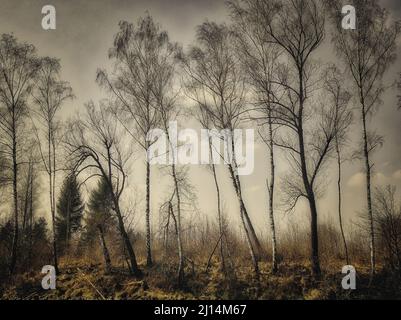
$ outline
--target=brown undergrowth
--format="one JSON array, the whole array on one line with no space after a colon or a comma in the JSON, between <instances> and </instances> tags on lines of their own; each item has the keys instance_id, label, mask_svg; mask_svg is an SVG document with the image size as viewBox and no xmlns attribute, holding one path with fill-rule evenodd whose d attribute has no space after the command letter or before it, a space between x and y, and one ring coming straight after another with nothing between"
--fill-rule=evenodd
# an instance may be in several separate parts
<instances>
[{"instance_id":1,"label":"brown undergrowth","mask_svg":"<svg viewBox=\"0 0 401 320\"><path fill-rule=\"evenodd\" d=\"M325 266L321 277L317 279L311 276L308 263L296 263L282 262L276 275L270 272L270 264L266 262L260 262L261 271L259 285L254 279L250 267L237 265L235 275L224 276L217 261L213 262L208 272L204 272L204 266L193 263L186 266L186 282L184 288L179 289L175 286L176 266L168 261L158 262L151 268L146 269L143 265L144 275L142 279L137 279L130 275L124 267L114 267L110 274L105 274L102 264L96 263L91 263L82 259L77 260L69 259L63 261L60 268L60 273L57 277L57 288L53 290L44 290L41 286L42 275L40 271L23 273L3 283L0 290L1 299L149 299L302 299L401 299L400 281L394 275L381 268L378 273L373 284L369 287L369 270L365 267L355 265L357 272L357 290L344 290L341 286L341 280L344 275L341 272L342 263L334 262Z\"/></svg>"}]
</instances>

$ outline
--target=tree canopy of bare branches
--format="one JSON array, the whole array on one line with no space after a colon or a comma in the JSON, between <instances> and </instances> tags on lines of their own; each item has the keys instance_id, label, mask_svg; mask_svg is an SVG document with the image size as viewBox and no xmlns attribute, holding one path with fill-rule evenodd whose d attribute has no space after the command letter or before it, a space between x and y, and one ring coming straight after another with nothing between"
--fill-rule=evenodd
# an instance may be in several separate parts
<instances>
[{"instance_id":1,"label":"tree canopy of bare branches","mask_svg":"<svg viewBox=\"0 0 401 320\"><path fill-rule=\"evenodd\" d=\"M167 32L161 30L160 26L154 22L151 16L147 16L139 19L137 25L123 21L119 23L119 32L115 35L113 47L109 51L109 58L114 60L114 73L110 76L103 70L98 70L97 79L100 84L113 94L116 100L114 107L115 114L135 141L147 152L151 144L146 138L149 131L162 125L161 113L157 110L154 92L155 80L161 66L170 55L174 54L174 44L170 42ZM146 161L146 208L147 266L152 265L150 220L151 168L148 158Z\"/></svg>"},{"instance_id":2,"label":"tree canopy of bare branches","mask_svg":"<svg viewBox=\"0 0 401 320\"><path fill-rule=\"evenodd\" d=\"M245 93L246 83L240 68L238 58L235 54L234 35L226 25L221 25L211 22L205 22L197 28L197 45L192 47L187 55L181 55L182 66L186 76L186 87L188 95L195 103L198 113L198 118L205 127L230 132L239 127L243 121L246 110L246 102ZM241 218L246 236L256 276L259 272L258 261L261 250L260 245L243 199L240 179L237 173L238 165L235 158L235 142L233 136L223 137L224 147L231 153L231 161L227 165L239 205Z\"/></svg>"},{"instance_id":3,"label":"tree canopy of bare branches","mask_svg":"<svg viewBox=\"0 0 401 320\"><path fill-rule=\"evenodd\" d=\"M239 19L247 15L257 20L263 20L264 24L258 24L257 34L264 39L265 44L271 43L283 51L283 57L288 58L277 66L275 72L265 80L263 102L272 108L270 118L273 124L280 126L284 132L283 137L275 141L275 145L288 151L292 173L283 179L287 196L286 201L290 209L294 208L300 198L306 198L309 204L311 217L311 256L312 270L315 275L320 273L317 223L318 215L316 201L319 191L319 174L324 167L333 149L337 126L335 117L333 117L333 108L323 105L315 106L311 98L317 88L316 76L319 72L312 60L313 54L322 43L325 35L325 17L322 5L317 1L312 0L274 1L246 0L232 3L233 13ZM311 117L312 113L316 114L312 121Z\"/></svg>"}]
</instances>

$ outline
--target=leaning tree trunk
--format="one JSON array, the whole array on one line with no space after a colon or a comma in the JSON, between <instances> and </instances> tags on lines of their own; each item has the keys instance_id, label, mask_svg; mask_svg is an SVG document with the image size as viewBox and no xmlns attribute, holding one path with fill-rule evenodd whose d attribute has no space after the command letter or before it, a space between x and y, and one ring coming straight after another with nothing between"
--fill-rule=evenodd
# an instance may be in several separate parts
<instances>
[{"instance_id":1,"label":"leaning tree trunk","mask_svg":"<svg viewBox=\"0 0 401 320\"><path fill-rule=\"evenodd\" d=\"M370 281L372 281L375 274L375 265L376 261L375 256L375 245L374 224L372 207L371 194L371 168L369 156L368 138L367 133L366 113L364 99L362 92L361 95L362 116L363 132L363 153L365 161L366 185L367 206L369 223L370 250L370 261L371 265L370 276Z\"/></svg>"},{"instance_id":2,"label":"leaning tree trunk","mask_svg":"<svg viewBox=\"0 0 401 320\"><path fill-rule=\"evenodd\" d=\"M274 197L275 175L274 147L273 134L271 112L271 108L269 108L269 121L268 125L269 135L269 142L270 164L270 183L268 183L269 207L269 216L270 226L272 245L272 273L276 273L278 268L276 255L277 253L277 247L275 226L274 215Z\"/></svg>"},{"instance_id":3,"label":"leaning tree trunk","mask_svg":"<svg viewBox=\"0 0 401 320\"><path fill-rule=\"evenodd\" d=\"M220 190L217 178L216 170L215 165L212 160L212 171L215 184L216 191L217 197L217 211L218 215L219 235L220 248L221 264L221 269L225 272L226 272L225 259L224 255L223 230L223 224L221 212L221 203ZM210 138L209 140L209 150L211 156L212 154L212 148Z\"/></svg>"},{"instance_id":4,"label":"leaning tree trunk","mask_svg":"<svg viewBox=\"0 0 401 320\"><path fill-rule=\"evenodd\" d=\"M170 152L172 153L172 162L171 166L173 179L174 181L175 193L177 200L177 215L176 219L177 229L177 241L179 258L178 275L178 287L182 287L184 283L185 278L184 267L184 257L182 239L181 216L181 203L179 187L175 164L176 162L174 147L171 141L167 125L165 125L165 129L170 148Z\"/></svg>"},{"instance_id":5,"label":"leaning tree trunk","mask_svg":"<svg viewBox=\"0 0 401 320\"><path fill-rule=\"evenodd\" d=\"M130 266L132 274L137 277L140 277L142 274L138 266L135 253L125 228L121 212L119 206L119 205L116 200L114 200L115 210L117 217L118 220L120 233L125 247L127 251L129 260L130 260Z\"/></svg>"},{"instance_id":6,"label":"leaning tree trunk","mask_svg":"<svg viewBox=\"0 0 401 320\"><path fill-rule=\"evenodd\" d=\"M147 262L147 266L149 267L153 265L151 250L151 240L150 219L150 168L149 158L147 162L146 160L146 240Z\"/></svg>"},{"instance_id":7,"label":"leaning tree trunk","mask_svg":"<svg viewBox=\"0 0 401 320\"><path fill-rule=\"evenodd\" d=\"M242 196L240 180L237 174L234 170L233 166L237 169L237 165L235 157L235 153L234 140L232 136L230 140L231 146L231 158L232 162L227 165L230 175L235 191L239 205L240 209L240 215L244 230L254 270L255 278L259 281L259 264L258 266L259 255L261 252L261 247L259 241L257 237L251 221L248 215ZM260 251L256 254L255 247Z\"/></svg>"},{"instance_id":8,"label":"leaning tree trunk","mask_svg":"<svg viewBox=\"0 0 401 320\"><path fill-rule=\"evenodd\" d=\"M120 208L119 199L114 192L113 188L112 175L112 159L111 155L110 146L107 146L107 157L108 173L101 169L103 177L106 179L112 201L114 206L114 210L116 214L118 222L120 234L123 241L124 247L127 251L130 262L130 270L135 277L141 277L142 273L138 266L135 253L125 228L123 219L122 214Z\"/></svg>"},{"instance_id":9,"label":"leaning tree trunk","mask_svg":"<svg viewBox=\"0 0 401 320\"><path fill-rule=\"evenodd\" d=\"M176 171L176 167L173 161L172 168L172 173L174 181L176 191L177 205L177 233L178 249L179 257L178 278L178 286L181 288L184 282L184 258L182 241L181 226L181 220L180 195L178 181Z\"/></svg>"},{"instance_id":10,"label":"leaning tree trunk","mask_svg":"<svg viewBox=\"0 0 401 320\"><path fill-rule=\"evenodd\" d=\"M235 154L234 138L231 136L230 140L231 140L232 163L228 166L232 180L233 180L235 192L236 192L239 203L240 208L244 217L249 234L254 247L254 251L256 255L257 261L262 252L262 249L258 238L254 229L252 221L251 221L242 196L242 191L240 179L235 170L233 169L237 170L238 166L236 161Z\"/></svg>"},{"instance_id":11,"label":"leaning tree trunk","mask_svg":"<svg viewBox=\"0 0 401 320\"><path fill-rule=\"evenodd\" d=\"M338 213L340 230L344 246L346 261L347 265L351 264L350 263L349 259L348 248L344 232L342 218L342 199L341 182L342 174L341 161L341 157L338 139L337 134L336 137L336 142L335 140L336 146L337 159L338 173L338 178L337 182L338 192Z\"/></svg>"},{"instance_id":12,"label":"leaning tree trunk","mask_svg":"<svg viewBox=\"0 0 401 320\"><path fill-rule=\"evenodd\" d=\"M101 225L98 226L99 234L102 246L104 259L105 263L105 269L106 273L110 273L111 271L111 266L112 266L109 252L108 247L107 247L104 235L104 233L103 229Z\"/></svg>"},{"instance_id":13,"label":"leaning tree trunk","mask_svg":"<svg viewBox=\"0 0 401 320\"><path fill-rule=\"evenodd\" d=\"M236 193L237 199L239 203L240 207L240 215L242 224L244 229L248 247L249 249L252 262L256 279L259 279L259 270L258 259L257 255L255 251L254 245L252 241L252 237L250 233L251 231L248 224L247 223L246 217L247 215L246 211L241 195L238 191L238 187L236 177L235 179L235 174L231 165L229 164L228 166L231 177Z\"/></svg>"}]
</instances>

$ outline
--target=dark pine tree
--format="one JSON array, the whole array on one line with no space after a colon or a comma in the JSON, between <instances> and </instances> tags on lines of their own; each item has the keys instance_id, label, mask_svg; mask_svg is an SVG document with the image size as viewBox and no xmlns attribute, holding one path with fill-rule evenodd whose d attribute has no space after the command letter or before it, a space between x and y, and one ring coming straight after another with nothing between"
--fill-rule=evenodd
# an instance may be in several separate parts
<instances>
[{"instance_id":1,"label":"dark pine tree","mask_svg":"<svg viewBox=\"0 0 401 320\"><path fill-rule=\"evenodd\" d=\"M108 184L106 180L102 178L98 181L97 188L91 192L88 203L88 210L86 220L86 235L87 241L92 242L98 235L101 244L105 263L105 268L106 272L110 272L111 268L111 261L109 251L106 242L105 236L110 227L113 225L112 210L112 201Z\"/></svg>"},{"instance_id":2,"label":"dark pine tree","mask_svg":"<svg viewBox=\"0 0 401 320\"><path fill-rule=\"evenodd\" d=\"M82 199L78 182L74 174L69 174L64 180L57 204L56 229L56 235L58 244L61 249L68 249L72 235L80 229L84 209L84 205Z\"/></svg>"}]
</instances>

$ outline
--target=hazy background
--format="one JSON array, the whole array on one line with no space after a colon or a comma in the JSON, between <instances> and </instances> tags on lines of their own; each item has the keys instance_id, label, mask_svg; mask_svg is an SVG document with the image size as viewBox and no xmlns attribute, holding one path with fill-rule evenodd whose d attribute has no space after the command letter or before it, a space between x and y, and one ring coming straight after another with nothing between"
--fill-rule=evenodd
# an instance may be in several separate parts
<instances>
[{"instance_id":1,"label":"hazy background","mask_svg":"<svg viewBox=\"0 0 401 320\"><path fill-rule=\"evenodd\" d=\"M164 0L72 0L67 1L55 0L48 1L24 0L0 0L0 33L14 33L19 40L30 42L36 46L40 55L52 56L61 59L63 78L71 83L77 99L64 104L62 116L67 118L83 109L84 103L91 99L96 101L106 96L95 82L96 68L110 69L110 63L107 57L107 50L111 45L119 20L135 21L147 11L167 30L172 40L182 43L185 48L194 41L195 27L206 19L218 22L228 21L224 1ZM374 184L395 184L401 191L401 111L396 111L397 92L393 89L387 91L383 97L383 103L374 119L372 127L385 137L384 147L374 155ZM251 217L258 232L266 234L268 229L266 188L265 183L268 167L266 147L258 141L255 150L255 170L253 174L242 178L245 200ZM354 220L363 209L366 203L362 162L345 163L343 180L344 194L344 214L347 228L353 225L346 222ZM214 218L216 214L214 185L212 177L206 168L193 166L190 170L191 180L197 190L200 214ZM144 189L145 183L144 152L141 150L136 152L134 165L130 168L130 187L125 194L127 199L137 199L139 204L135 219L140 225L144 220ZM327 174L328 187L325 196L318 201L319 219L331 219L337 222L336 195L336 170L334 165ZM222 184L224 205L231 224L237 226L239 213L232 186L225 168L219 168L218 174ZM166 194L166 179L162 179L160 172L156 168L152 177L152 220L155 228L160 204ZM277 210L276 219L281 230L289 223L308 224L308 212L304 203L300 203L295 212L289 215ZM41 8L47 4L55 5L57 16L57 29L46 31L41 28ZM329 33L324 45L314 57L323 63L333 59ZM401 19L401 2L397 0L382 0L383 5L392 13L394 19ZM390 83L397 79L401 70L401 50L400 55L385 79ZM352 130L351 135L353 146L359 141L361 129L357 123ZM287 169L285 157L278 155L278 176ZM45 209L47 204L47 193L44 189L42 202ZM47 217L51 214L43 209L42 214ZM276 197L280 198L280 191L278 187ZM43 180L43 187L47 186Z\"/></svg>"}]
</instances>

